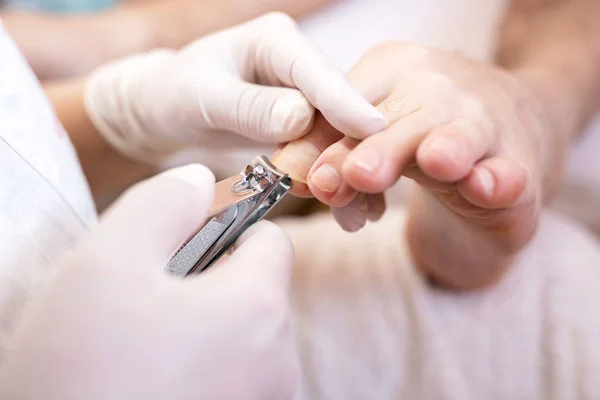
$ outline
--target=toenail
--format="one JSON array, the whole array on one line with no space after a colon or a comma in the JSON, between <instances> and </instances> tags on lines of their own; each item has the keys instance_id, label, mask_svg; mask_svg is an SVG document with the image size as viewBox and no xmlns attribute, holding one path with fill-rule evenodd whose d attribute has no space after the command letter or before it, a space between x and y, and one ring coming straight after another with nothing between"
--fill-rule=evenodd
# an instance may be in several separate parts
<instances>
[{"instance_id":1,"label":"toenail","mask_svg":"<svg viewBox=\"0 0 600 400\"><path fill-rule=\"evenodd\" d=\"M368 173L372 174L379 168L382 163L382 157L379 151L371 148L364 148L366 149L361 149L354 153L350 156L353 163L356 167Z\"/></svg>"},{"instance_id":2,"label":"toenail","mask_svg":"<svg viewBox=\"0 0 600 400\"><path fill-rule=\"evenodd\" d=\"M493 195L495 187L495 180L493 175L488 169L484 167L479 167L481 168L477 168L476 173L477 178L484 192L488 197Z\"/></svg>"},{"instance_id":3,"label":"toenail","mask_svg":"<svg viewBox=\"0 0 600 400\"><path fill-rule=\"evenodd\" d=\"M460 149L457 145L456 141L448 138L437 138L432 140L427 146L434 152L439 156L443 156L446 161L454 164L458 163Z\"/></svg>"},{"instance_id":4,"label":"toenail","mask_svg":"<svg viewBox=\"0 0 600 400\"><path fill-rule=\"evenodd\" d=\"M321 166L311 175L310 180L317 188L324 192L330 193L334 193L338 190L342 183L342 179L340 175L335 168L327 164Z\"/></svg>"}]
</instances>

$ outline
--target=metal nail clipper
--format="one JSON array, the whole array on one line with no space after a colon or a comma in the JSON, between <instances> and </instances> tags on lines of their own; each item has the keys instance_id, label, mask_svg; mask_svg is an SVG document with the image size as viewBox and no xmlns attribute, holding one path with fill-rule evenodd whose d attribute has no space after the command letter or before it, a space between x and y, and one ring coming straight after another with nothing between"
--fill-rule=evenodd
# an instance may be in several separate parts
<instances>
[{"instance_id":1,"label":"metal nail clipper","mask_svg":"<svg viewBox=\"0 0 600 400\"><path fill-rule=\"evenodd\" d=\"M177 276L183 277L195 273L199 273L213 265L219 258L229 250L244 231L252 225L262 219L287 193L291 187L291 178L272 164L266 156L258 156L241 173L217 183L215 189L214 201L209 211L209 222L181 246L167 264L167 270Z\"/></svg>"}]
</instances>

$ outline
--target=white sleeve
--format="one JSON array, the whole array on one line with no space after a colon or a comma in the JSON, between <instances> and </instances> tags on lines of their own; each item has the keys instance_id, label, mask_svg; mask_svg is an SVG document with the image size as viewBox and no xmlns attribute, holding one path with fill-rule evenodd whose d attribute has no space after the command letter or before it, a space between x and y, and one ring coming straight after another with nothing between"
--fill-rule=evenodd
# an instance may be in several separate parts
<instances>
[{"instance_id":1,"label":"white sleeve","mask_svg":"<svg viewBox=\"0 0 600 400\"><path fill-rule=\"evenodd\" d=\"M345 233L325 214L303 219L287 219L279 222L295 243L297 263L293 283L294 322L304 373L303 387L299 399L514 399L575 399L600 398L600 387L594 383L600 371L600 249L592 237L568 221L548 214L542 220L540 231L503 281L489 290L464 294L452 293L431 287L412 265L403 239L404 213L399 209L387 213L382 220L354 234Z\"/></svg>"}]
</instances>

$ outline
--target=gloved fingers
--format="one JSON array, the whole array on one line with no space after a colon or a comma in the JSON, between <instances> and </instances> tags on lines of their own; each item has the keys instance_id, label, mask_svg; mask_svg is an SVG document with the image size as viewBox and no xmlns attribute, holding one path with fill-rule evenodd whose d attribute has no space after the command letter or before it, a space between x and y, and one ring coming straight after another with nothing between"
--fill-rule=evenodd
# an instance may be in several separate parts
<instances>
[{"instance_id":1,"label":"gloved fingers","mask_svg":"<svg viewBox=\"0 0 600 400\"><path fill-rule=\"evenodd\" d=\"M302 35L293 19L283 13L272 13L254 21L253 35L249 37L252 45L248 46L253 52L248 55L255 74L258 78L258 82L272 85L281 84L300 89L315 108L317 108L336 129L348 136L357 139L362 139L385 128L385 121L380 112L356 91L342 71Z\"/></svg>"},{"instance_id":2,"label":"gloved fingers","mask_svg":"<svg viewBox=\"0 0 600 400\"><path fill-rule=\"evenodd\" d=\"M147 269L147 264L164 267L169 258L179 245L201 227L213 198L215 178L206 167L196 164L170 170L132 187L109 209L83 243L83 251L100 265L109 267L111 265L127 265L129 269L138 273L140 268ZM160 268L155 269L162 272Z\"/></svg>"},{"instance_id":3,"label":"gloved fingers","mask_svg":"<svg viewBox=\"0 0 600 400\"><path fill-rule=\"evenodd\" d=\"M227 260L212 271L213 279L226 277L233 282L242 283L244 287L267 288L283 295L288 292L294 261L294 251L291 241L279 227L269 221L261 221L248 229L238 240L232 254Z\"/></svg>"},{"instance_id":4,"label":"gloved fingers","mask_svg":"<svg viewBox=\"0 0 600 400\"><path fill-rule=\"evenodd\" d=\"M293 88L271 87L258 85L231 79L220 83L218 99L210 98L203 102L206 113L213 129L225 130L238 133L257 142L276 143L286 142L302 137L311 128L315 114L314 108L301 92Z\"/></svg>"}]
</instances>

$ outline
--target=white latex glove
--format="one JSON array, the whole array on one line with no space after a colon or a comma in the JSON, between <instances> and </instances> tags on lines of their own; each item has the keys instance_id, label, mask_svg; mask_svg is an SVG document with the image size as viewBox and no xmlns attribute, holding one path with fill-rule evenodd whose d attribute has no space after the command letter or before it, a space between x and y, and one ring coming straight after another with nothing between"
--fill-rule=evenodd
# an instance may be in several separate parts
<instances>
[{"instance_id":1,"label":"white latex glove","mask_svg":"<svg viewBox=\"0 0 600 400\"><path fill-rule=\"evenodd\" d=\"M191 44L180 51L160 50L118 61L101 68L88 79L85 97L88 114L100 132L118 149L130 157L157 164L176 151L189 146L209 148L237 145L244 142L235 132L254 142L283 143L303 136L311 127L317 108L334 127L350 137L361 139L385 128L385 122L380 112L355 92L344 74L302 36L293 20L284 14L272 13L239 26L210 35Z\"/></svg>"},{"instance_id":2,"label":"white latex glove","mask_svg":"<svg viewBox=\"0 0 600 400\"><path fill-rule=\"evenodd\" d=\"M279 228L269 222L262 222L249 229L240 239L237 249L231 257L202 274L181 281L164 272L165 263L175 248L201 225L213 195L214 176L204 167L192 165L164 173L131 189L80 244L68 262L17 331L15 343L4 361L0 375L0 399L87 399L286 399L292 397L299 379L299 370L288 319L288 286L294 257L291 243Z\"/></svg>"}]
</instances>

